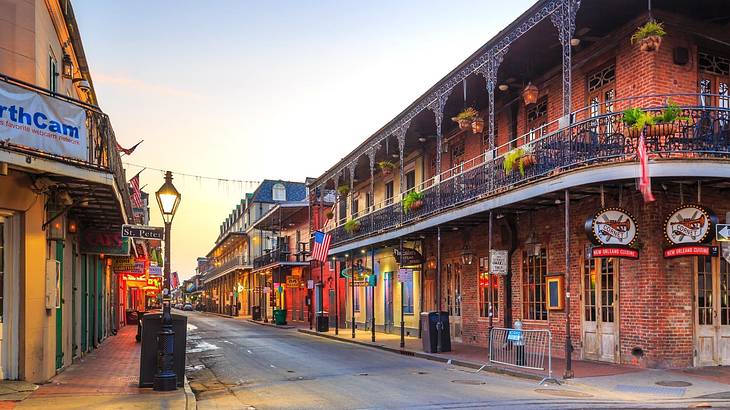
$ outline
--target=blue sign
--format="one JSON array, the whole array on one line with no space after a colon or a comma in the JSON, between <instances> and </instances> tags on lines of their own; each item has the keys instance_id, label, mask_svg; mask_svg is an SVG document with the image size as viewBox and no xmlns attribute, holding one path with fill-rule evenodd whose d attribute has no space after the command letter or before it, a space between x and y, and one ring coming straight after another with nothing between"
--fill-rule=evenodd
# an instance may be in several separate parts
<instances>
[{"instance_id":1,"label":"blue sign","mask_svg":"<svg viewBox=\"0 0 730 410\"><path fill-rule=\"evenodd\" d=\"M520 330L510 330L508 333L507 340L512 341L520 341L522 338L522 331Z\"/></svg>"}]
</instances>

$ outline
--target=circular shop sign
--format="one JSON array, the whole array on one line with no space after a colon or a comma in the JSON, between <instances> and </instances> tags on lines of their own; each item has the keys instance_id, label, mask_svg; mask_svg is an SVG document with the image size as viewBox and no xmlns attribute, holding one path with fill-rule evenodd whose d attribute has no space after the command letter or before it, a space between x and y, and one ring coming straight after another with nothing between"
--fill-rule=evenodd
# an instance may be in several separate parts
<instances>
[{"instance_id":1,"label":"circular shop sign","mask_svg":"<svg viewBox=\"0 0 730 410\"><path fill-rule=\"evenodd\" d=\"M587 230L593 242L598 244L612 246L630 246L637 238L638 229L634 218L625 210L621 208L605 208L600 210L590 219L586 225Z\"/></svg>"},{"instance_id":2,"label":"circular shop sign","mask_svg":"<svg viewBox=\"0 0 730 410\"><path fill-rule=\"evenodd\" d=\"M699 205L682 205L674 210L667 218L665 222L665 238L669 243L676 244L688 244L705 242L709 238L713 222L716 218L713 213L706 208Z\"/></svg>"}]
</instances>

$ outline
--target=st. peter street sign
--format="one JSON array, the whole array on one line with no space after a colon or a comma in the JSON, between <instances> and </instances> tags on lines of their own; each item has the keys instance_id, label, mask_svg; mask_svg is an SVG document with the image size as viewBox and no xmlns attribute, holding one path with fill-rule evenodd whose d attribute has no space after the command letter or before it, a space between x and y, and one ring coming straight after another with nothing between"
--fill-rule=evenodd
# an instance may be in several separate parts
<instances>
[{"instance_id":1,"label":"st. peter street sign","mask_svg":"<svg viewBox=\"0 0 730 410\"><path fill-rule=\"evenodd\" d=\"M164 229L160 227L155 227L136 225L132 225L124 224L122 227L122 237L134 238L141 239L145 239L164 240Z\"/></svg>"}]
</instances>

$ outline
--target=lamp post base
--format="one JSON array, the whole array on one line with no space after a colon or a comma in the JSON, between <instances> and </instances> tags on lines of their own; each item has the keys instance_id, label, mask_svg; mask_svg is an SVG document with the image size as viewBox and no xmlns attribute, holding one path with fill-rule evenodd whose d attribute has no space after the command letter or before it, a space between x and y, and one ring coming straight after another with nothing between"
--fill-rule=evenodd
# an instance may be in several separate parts
<instances>
[{"instance_id":1,"label":"lamp post base","mask_svg":"<svg viewBox=\"0 0 730 410\"><path fill-rule=\"evenodd\" d=\"M163 322L161 330L158 334L158 371L153 380L153 390L158 391L172 391L177 389L177 376L174 369L174 342L175 334L172 323L172 318L169 309L169 305L164 307L162 320Z\"/></svg>"}]
</instances>

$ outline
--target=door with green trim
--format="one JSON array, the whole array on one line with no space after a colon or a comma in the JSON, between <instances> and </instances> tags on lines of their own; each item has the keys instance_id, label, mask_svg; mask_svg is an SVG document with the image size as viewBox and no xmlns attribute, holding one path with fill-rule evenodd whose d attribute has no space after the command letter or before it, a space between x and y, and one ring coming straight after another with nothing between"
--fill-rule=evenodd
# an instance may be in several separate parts
<instances>
[{"instance_id":1,"label":"door with green trim","mask_svg":"<svg viewBox=\"0 0 730 410\"><path fill-rule=\"evenodd\" d=\"M97 262L96 293L96 329L97 331L95 336L96 338L96 342L100 343L103 337L103 330L104 326L103 317L103 305L104 301L103 294L104 288L103 290L104 277L103 279L104 265L104 260L100 258Z\"/></svg>"},{"instance_id":2,"label":"door with green trim","mask_svg":"<svg viewBox=\"0 0 730 410\"><path fill-rule=\"evenodd\" d=\"M60 262L60 273L58 276L57 297L60 302L56 308L56 369L60 369L63 365L63 317L62 313L63 305L63 265L64 245L62 241L56 241L56 260Z\"/></svg>"},{"instance_id":3,"label":"door with green trim","mask_svg":"<svg viewBox=\"0 0 730 410\"><path fill-rule=\"evenodd\" d=\"M86 353L88 345L88 328L87 324L88 314L88 288L87 284L88 276L88 265L89 261L87 255L83 255L81 261L82 261L81 280L81 322L80 326L81 340L81 351Z\"/></svg>"}]
</instances>

